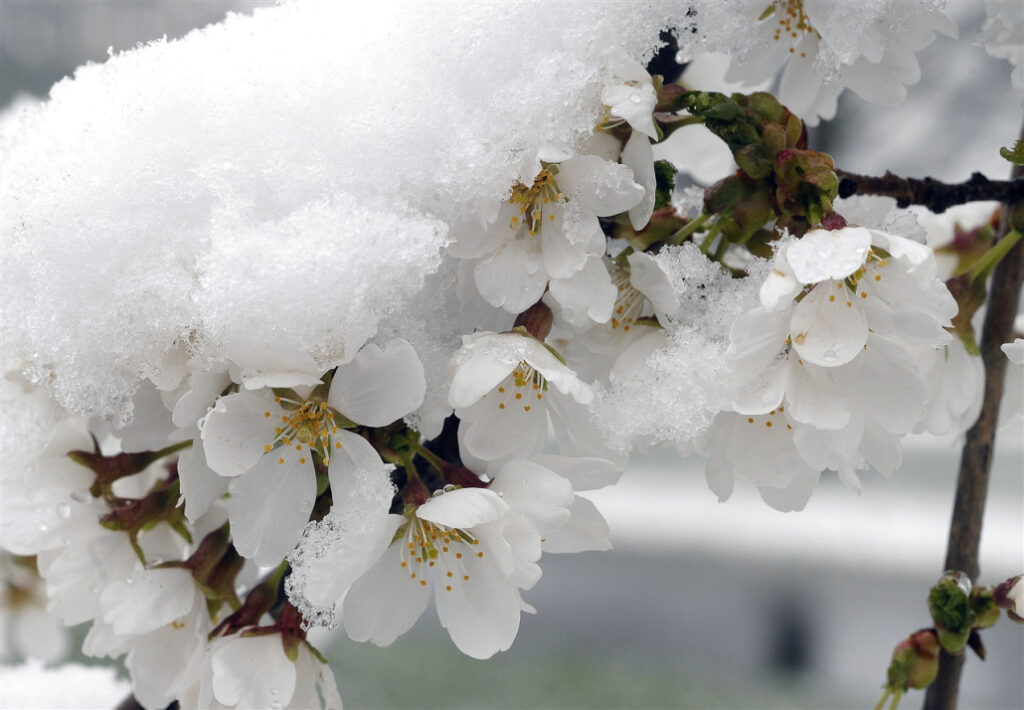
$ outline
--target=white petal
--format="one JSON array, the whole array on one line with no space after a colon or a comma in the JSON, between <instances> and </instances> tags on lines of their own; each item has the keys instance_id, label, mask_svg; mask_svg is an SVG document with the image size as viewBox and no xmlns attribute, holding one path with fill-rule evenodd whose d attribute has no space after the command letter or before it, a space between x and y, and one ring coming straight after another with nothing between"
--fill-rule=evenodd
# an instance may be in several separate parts
<instances>
[{"instance_id":1,"label":"white petal","mask_svg":"<svg viewBox=\"0 0 1024 710\"><path fill-rule=\"evenodd\" d=\"M650 219L656 200L656 178L653 151L649 138L638 130L633 132L622 153L622 163L631 169L635 180L644 189L644 195L640 202L628 211L629 216L632 227L636 230L644 229Z\"/></svg>"},{"instance_id":2,"label":"white petal","mask_svg":"<svg viewBox=\"0 0 1024 710\"><path fill-rule=\"evenodd\" d=\"M404 541L398 541L385 551L379 562L353 584L345 598L343 606L343 616L345 629L350 638L357 641L369 641L379 646L387 646L411 628L427 606L430 595L429 585L420 585L421 579L411 579L408 569L401 566L401 546Z\"/></svg>"},{"instance_id":3,"label":"white petal","mask_svg":"<svg viewBox=\"0 0 1024 710\"><path fill-rule=\"evenodd\" d=\"M673 315L679 308L679 302L668 276L658 261L648 254L641 252L634 252L627 257L630 270L630 282L633 287L641 292L651 303L661 320L666 316Z\"/></svg>"},{"instance_id":4,"label":"white petal","mask_svg":"<svg viewBox=\"0 0 1024 710\"><path fill-rule=\"evenodd\" d=\"M331 436L331 447L328 474L332 491L338 496L352 484L357 471L376 471L384 467L384 463L379 454L367 440L356 433L345 430L340 430ZM340 502L336 496L335 503Z\"/></svg>"},{"instance_id":5,"label":"white petal","mask_svg":"<svg viewBox=\"0 0 1024 710\"><path fill-rule=\"evenodd\" d=\"M858 295L851 292L843 282L822 282L812 289L794 309L790 324L790 335L793 346L804 360L825 367L836 367L849 362L862 351L868 335L867 319Z\"/></svg>"},{"instance_id":6,"label":"white petal","mask_svg":"<svg viewBox=\"0 0 1024 710\"><path fill-rule=\"evenodd\" d=\"M295 692L296 676L295 664L285 655L280 634L273 633L259 636L239 637L220 648L212 655L213 689L216 699L229 706L243 708L266 708L285 705Z\"/></svg>"},{"instance_id":7,"label":"white petal","mask_svg":"<svg viewBox=\"0 0 1024 710\"><path fill-rule=\"evenodd\" d=\"M615 164L595 156L576 156L560 164L556 181L561 189L584 210L599 217L615 215L626 211L638 203L643 197L643 188L634 182L632 171L627 167Z\"/></svg>"},{"instance_id":8,"label":"white petal","mask_svg":"<svg viewBox=\"0 0 1024 710\"><path fill-rule=\"evenodd\" d=\"M473 658L484 659L510 647L518 631L520 618L520 605L518 591L494 566L484 564L475 566L468 580L461 584L452 585L452 591L438 589L435 593L438 617L460 651Z\"/></svg>"},{"instance_id":9,"label":"white petal","mask_svg":"<svg viewBox=\"0 0 1024 710\"><path fill-rule=\"evenodd\" d=\"M841 280L857 271L864 263L871 245L871 233L866 229L858 227L849 227L834 231L818 229L809 231L800 239L790 244L786 253L786 258L796 279L803 284L812 284L827 280Z\"/></svg>"},{"instance_id":10,"label":"white petal","mask_svg":"<svg viewBox=\"0 0 1024 710\"><path fill-rule=\"evenodd\" d=\"M403 339L394 339L382 350L372 343L363 347L351 362L338 367L331 385L328 404L356 423L374 427L390 424L422 405L426 386L422 364L412 346Z\"/></svg>"},{"instance_id":11,"label":"white petal","mask_svg":"<svg viewBox=\"0 0 1024 710\"><path fill-rule=\"evenodd\" d=\"M490 304L513 313L519 313L537 301L543 293L547 280L547 274L540 264L539 254L528 250L515 242L506 243L493 254L479 261L474 268L474 279L481 296Z\"/></svg>"},{"instance_id":12,"label":"white petal","mask_svg":"<svg viewBox=\"0 0 1024 710\"><path fill-rule=\"evenodd\" d=\"M496 393L491 397L485 397L471 407L464 409L455 409L462 422L459 431L460 446L479 459L490 461L513 454L530 455L542 448L546 435L548 418L545 407L535 405L527 412L524 407L507 405L502 409Z\"/></svg>"},{"instance_id":13,"label":"white petal","mask_svg":"<svg viewBox=\"0 0 1024 710\"><path fill-rule=\"evenodd\" d=\"M265 452L265 446L272 443L275 437L274 428L280 420L282 409L265 394L258 394L242 391L219 399L202 424L202 441L208 466L222 476L239 476L255 466Z\"/></svg>"},{"instance_id":14,"label":"white petal","mask_svg":"<svg viewBox=\"0 0 1024 710\"><path fill-rule=\"evenodd\" d=\"M555 553L574 553L578 552L611 549L610 530L606 521L592 502L577 495L570 509L571 518L569 522L557 530L547 534L542 546L544 552Z\"/></svg>"},{"instance_id":15,"label":"white petal","mask_svg":"<svg viewBox=\"0 0 1024 710\"><path fill-rule=\"evenodd\" d=\"M156 629L184 616L191 610L195 599L195 586L190 573L184 569L166 568L139 571L126 580L110 584L102 592L100 600L104 620L111 625L116 633L122 635L140 635Z\"/></svg>"},{"instance_id":16,"label":"white petal","mask_svg":"<svg viewBox=\"0 0 1024 710\"><path fill-rule=\"evenodd\" d=\"M215 473L206 463L205 452L201 441L196 441L191 447L180 454L177 467L180 483L181 497L185 504L185 515L189 522L193 523L205 514L213 502L221 497L227 490L230 479Z\"/></svg>"},{"instance_id":17,"label":"white petal","mask_svg":"<svg viewBox=\"0 0 1024 710\"><path fill-rule=\"evenodd\" d=\"M316 483L312 460L308 452L303 455L287 447L280 447L265 456L245 475L235 482L228 503L232 537L239 554L252 559L261 566L274 566L292 550L309 518L316 496Z\"/></svg>"},{"instance_id":18,"label":"white petal","mask_svg":"<svg viewBox=\"0 0 1024 710\"><path fill-rule=\"evenodd\" d=\"M326 549L320 550L316 556L306 561L303 568L304 580L302 596L312 604L321 608L330 608L343 597L354 582L380 561L391 542L396 531L407 519L402 515L387 515L386 509L369 527L350 530L334 539Z\"/></svg>"},{"instance_id":19,"label":"white petal","mask_svg":"<svg viewBox=\"0 0 1024 710\"><path fill-rule=\"evenodd\" d=\"M602 259L592 255L581 269L565 279L553 278L550 283L550 292L562 308L562 315L569 323L581 327L589 322L603 323L608 321L611 317L618 291L614 285Z\"/></svg>"},{"instance_id":20,"label":"white petal","mask_svg":"<svg viewBox=\"0 0 1024 710\"><path fill-rule=\"evenodd\" d=\"M563 229L570 228L565 224L567 216L564 210L549 209L545 213L540 229L541 251L544 267L551 278L565 278L579 270L587 259L587 252L576 244L571 242Z\"/></svg>"},{"instance_id":21,"label":"white petal","mask_svg":"<svg viewBox=\"0 0 1024 710\"><path fill-rule=\"evenodd\" d=\"M773 263L773 268L766 278L759 291L759 297L762 308L770 311L777 310L780 305L784 308L790 305L792 299L801 289L800 285L794 275L786 257L787 247L781 247L776 253Z\"/></svg>"},{"instance_id":22,"label":"white petal","mask_svg":"<svg viewBox=\"0 0 1024 710\"><path fill-rule=\"evenodd\" d=\"M575 491L595 490L617 483L622 474L622 467L611 461L602 458L592 457L570 457L555 455L541 455L533 458L532 460L568 479Z\"/></svg>"},{"instance_id":23,"label":"white petal","mask_svg":"<svg viewBox=\"0 0 1024 710\"><path fill-rule=\"evenodd\" d=\"M464 529L485 523L496 521L510 509L495 492L481 488L462 488L432 498L416 510L417 517L445 526Z\"/></svg>"},{"instance_id":24,"label":"white petal","mask_svg":"<svg viewBox=\"0 0 1024 710\"><path fill-rule=\"evenodd\" d=\"M449 394L449 404L455 408L469 407L477 402L512 373L519 361L511 361L494 357L488 352L475 352L460 364L453 378Z\"/></svg>"}]
</instances>

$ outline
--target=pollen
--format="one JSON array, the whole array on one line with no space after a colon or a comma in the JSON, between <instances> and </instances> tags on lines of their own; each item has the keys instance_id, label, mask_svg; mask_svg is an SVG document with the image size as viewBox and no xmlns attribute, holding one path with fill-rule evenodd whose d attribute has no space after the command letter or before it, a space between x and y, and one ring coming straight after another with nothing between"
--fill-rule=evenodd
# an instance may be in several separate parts
<instances>
[{"instance_id":1,"label":"pollen","mask_svg":"<svg viewBox=\"0 0 1024 710\"><path fill-rule=\"evenodd\" d=\"M754 422L754 418L752 417L748 417L747 422L752 424Z\"/></svg>"},{"instance_id":2,"label":"pollen","mask_svg":"<svg viewBox=\"0 0 1024 710\"><path fill-rule=\"evenodd\" d=\"M867 293L862 291L861 293L861 297L862 299L866 299L867 297Z\"/></svg>"},{"instance_id":3,"label":"pollen","mask_svg":"<svg viewBox=\"0 0 1024 710\"><path fill-rule=\"evenodd\" d=\"M532 409L531 408L529 405L525 405L524 407L524 411L528 412Z\"/></svg>"},{"instance_id":4,"label":"pollen","mask_svg":"<svg viewBox=\"0 0 1024 710\"><path fill-rule=\"evenodd\" d=\"M265 417L268 418L272 415L271 414L269 411L265 411L264 414Z\"/></svg>"},{"instance_id":5,"label":"pollen","mask_svg":"<svg viewBox=\"0 0 1024 710\"><path fill-rule=\"evenodd\" d=\"M271 451L273 447L269 444L266 444L264 447L264 451L266 452L270 452Z\"/></svg>"},{"instance_id":6,"label":"pollen","mask_svg":"<svg viewBox=\"0 0 1024 710\"><path fill-rule=\"evenodd\" d=\"M406 568L407 566L407 562L403 560L402 562L401 560L401 566L402 568Z\"/></svg>"},{"instance_id":7,"label":"pollen","mask_svg":"<svg viewBox=\"0 0 1024 710\"><path fill-rule=\"evenodd\" d=\"M846 304L848 307L852 307L852 303L851 301L847 301Z\"/></svg>"},{"instance_id":8,"label":"pollen","mask_svg":"<svg viewBox=\"0 0 1024 710\"><path fill-rule=\"evenodd\" d=\"M427 582L425 579L421 579L420 581L420 585L425 587L426 585L427 587Z\"/></svg>"},{"instance_id":9,"label":"pollen","mask_svg":"<svg viewBox=\"0 0 1024 710\"><path fill-rule=\"evenodd\" d=\"M773 425L771 421L766 421L765 424L767 428L771 428Z\"/></svg>"},{"instance_id":10,"label":"pollen","mask_svg":"<svg viewBox=\"0 0 1024 710\"><path fill-rule=\"evenodd\" d=\"M876 282L881 280L881 278L882 278L880 274L876 274L874 277L874 278Z\"/></svg>"},{"instance_id":11,"label":"pollen","mask_svg":"<svg viewBox=\"0 0 1024 710\"><path fill-rule=\"evenodd\" d=\"M830 294L829 299L830 302L834 302L836 299L834 294Z\"/></svg>"},{"instance_id":12,"label":"pollen","mask_svg":"<svg viewBox=\"0 0 1024 710\"><path fill-rule=\"evenodd\" d=\"M446 574L446 576L450 578L453 577L453 573L450 571L449 570Z\"/></svg>"},{"instance_id":13,"label":"pollen","mask_svg":"<svg viewBox=\"0 0 1024 710\"><path fill-rule=\"evenodd\" d=\"M446 585L446 591L452 591L452 586L450 585Z\"/></svg>"}]
</instances>

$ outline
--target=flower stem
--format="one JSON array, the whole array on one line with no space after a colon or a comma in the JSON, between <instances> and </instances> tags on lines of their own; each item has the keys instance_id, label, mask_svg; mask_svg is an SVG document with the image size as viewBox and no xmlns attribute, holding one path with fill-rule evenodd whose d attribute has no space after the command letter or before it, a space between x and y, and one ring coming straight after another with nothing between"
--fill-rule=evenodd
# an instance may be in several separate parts
<instances>
[{"instance_id":1,"label":"flower stem","mask_svg":"<svg viewBox=\"0 0 1024 710\"><path fill-rule=\"evenodd\" d=\"M961 459L944 568L962 570L974 581L979 575L978 556L982 522L994 447L1000 402L1003 394L1005 373L1008 361L1000 346L1012 339L1014 320L1024 278L1024 247L1019 240L999 262L994 269L983 328L980 349L985 371L985 382L982 409L976 422L967 432ZM952 655L942 650L939 659L939 669L934 682L928 687L924 704L925 710L951 710L956 707L960 677L964 659L963 654ZM1009 234L1009 216L1015 204L1007 204L1000 231L1005 239ZM1011 177L1018 179L1022 174L1021 166L1015 166ZM1017 198L1018 205L1024 198Z\"/></svg>"},{"instance_id":2,"label":"flower stem","mask_svg":"<svg viewBox=\"0 0 1024 710\"><path fill-rule=\"evenodd\" d=\"M667 238L666 243L676 245L680 244L706 223L712 216L710 213L703 213L688 222L679 230Z\"/></svg>"}]
</instances>

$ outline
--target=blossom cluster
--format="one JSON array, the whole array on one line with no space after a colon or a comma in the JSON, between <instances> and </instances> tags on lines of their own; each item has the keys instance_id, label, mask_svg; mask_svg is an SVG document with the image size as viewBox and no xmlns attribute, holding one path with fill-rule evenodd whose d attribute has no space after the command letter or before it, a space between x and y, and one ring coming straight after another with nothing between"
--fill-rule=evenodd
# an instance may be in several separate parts
<instances>
[{"instance_id":1,"label":"blossom cluster","mask_svg":"<svg viewBox=\"0 0 1024 710\"><path fill-rule=\"evenodd\" d=\"M958 221L897 209L888 201L838 200L830 158L808 149L804 122L830 116L843 85L872 100L898 101L916 69L914 52L951 27L946 16L926 3L881 3L865 16L862 44L848 48L834 30L845 15L836 4L775 2L744 20L746 33L774 33L770 61L737 55L737 67L756 66L761 80L789 60L780 89L792 112L764 92L741 98L686 90L646 68L659 28L692 29L694 52L728 48L708 24L687 26L650 7L617 29L612 8L580 9L584 20L550 42L571 78L527 92L535 73L508 71L506 89L527 95L506 117L459 115L481 96L429 97L409 115L389 104L395 94L355 82L356 103L324 84L312 117L345 133L344 115L366 132L313 151L301 137L250 164L228 127L212 119L211 138L176 132L169 139L200 142L203 161L185 168L154 147L150 160L188 174L171 206L189 217L169 226L150 216L125 238L128 250L70 289L87 301L112 285L118 299L52 337L53 305L27 305L20 327L5 313L4 395L3 548L36 560L47 609L67 625L92 623L83 650L93 656L124 657L135 696L145 707L342 707L332 671L306 636L312 626L341 627L351 639L387 646L413 626L433 599L438 619L461 652L482 660L512 646L544 555L610 549L610 527L585 492L616 484L631 448L666 446L707 456L708 487L723 501L741 477L778 510L803 509L826 469L859 491L858 471L896 472L906 433L964 431L980 409L981 366L946 281L953 267L935 258L941 239ZM12 215L3 238L13 248L11 304L39 280L38 255L71 224L87 236L68 237L67 258L83 257L110 223L169 199L156 180L120 203L110 194L87 215L72 199L55 207L32 189L11 187L40 158L83 135L66 121L91 92L133 85L152 63L183 65L234 40L245 57L265 54L246 37L292 41L296 76L327 52L306 36L331 10L297 2L171 45L157 44L84 71L20 127L3 193ZM722 179L706 191L681 186L688 168L658 159L670 133L698 123L729 145ZM79 199L124 168L123 162L61 166L82 171ZM401 145L378 161L381 138L362 112L378 111ZM265 106L259 81L230 92L244 113ZM473 23L511 22L516 8L469 9ZM403 134L407 124L435 125L441 117L455 126L442 134ZM449 66L430 53L422 81L430 89ZM987 205L955 230L986 229L994 210ZM279 109L288 118L311 109L298 98ZM366 21L390 27L393 10L385 7ZM696 4L695 17L717 18L715 3ZM566 19L575 8L524 8ZM366 186L394 182L387 200ZM163 120L144 107L142 130ZM1006 354L1020 366L1020 340ZM147 99L167 106L171 91ZM781 44L779 26L797 33Z\"/></svg>"}]
</instances>

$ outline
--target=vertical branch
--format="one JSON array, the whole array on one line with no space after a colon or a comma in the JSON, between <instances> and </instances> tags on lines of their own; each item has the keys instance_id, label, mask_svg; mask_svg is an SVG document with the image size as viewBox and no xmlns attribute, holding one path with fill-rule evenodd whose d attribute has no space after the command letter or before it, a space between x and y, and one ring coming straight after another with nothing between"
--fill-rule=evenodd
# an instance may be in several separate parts
<instances>
[{"instance_id":1,"label":"vertical branch","mask_svg":"<svg viewBox=\"0 0 1024 710\"><path fill-rule=\"evenodd\" d=\"M982 409L977 422L968 430L962 453L944 568L964 571L975 582L979 573L978 552L1000 403L1003 391L1007 359L999 347L1012 339L1014 320L1024 278L1024 241L1017 243L996 267L993 273L980 345L985 372L985 385ZM956 709L960 677L964 660L964 654L952 655L942 650L937 678L927 689L924 705L925 710L951 710ZM1016 205L1006 204L1000 234L1005 235L1008 230L1010 210ZM1022 172L1020 166L1014 166L1013 178L1021 177Z\"/></svg>"}]
</instances>

